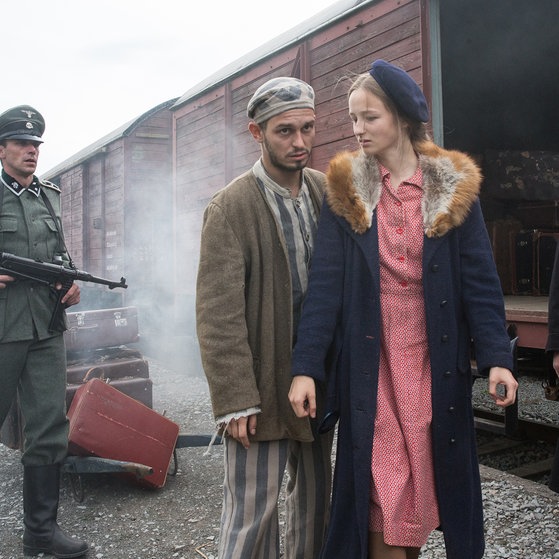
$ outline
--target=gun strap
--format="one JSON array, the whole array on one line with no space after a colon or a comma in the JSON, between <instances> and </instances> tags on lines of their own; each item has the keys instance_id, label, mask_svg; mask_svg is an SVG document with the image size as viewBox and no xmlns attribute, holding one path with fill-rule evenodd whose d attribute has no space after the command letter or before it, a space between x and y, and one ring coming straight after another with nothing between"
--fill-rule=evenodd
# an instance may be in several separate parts
<instances>
[{"instance_id":1,"label":"gun strap","mask_svg":"<svg viewBox=\"0 0 559 559\"><path fill-rule=\"evenodd\" d=\"M73 262L66 245L65 239L63 233L61 219L57 217L51 202L44 190L41 187L41 196L45 205L55 224L59 237L59 251L62 252L61 248L65 251L68 256L70 267L74 268Z\"/></svg>"}]
</instances>

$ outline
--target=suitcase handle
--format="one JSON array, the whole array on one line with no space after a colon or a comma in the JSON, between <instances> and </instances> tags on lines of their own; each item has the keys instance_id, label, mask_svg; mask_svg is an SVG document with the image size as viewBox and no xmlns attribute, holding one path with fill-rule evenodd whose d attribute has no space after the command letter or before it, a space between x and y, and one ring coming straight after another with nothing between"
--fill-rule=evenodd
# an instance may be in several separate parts
<instances>
[{"instance_id":1,"label":"suitcase handle","mask_svg":"<svg viewBox=\"0 0 559 559\"><path fill-rule=\"evenodd\" d=\"M75 328L71 328L70 327L69 332L75 332L87 330L98 329L100 325L96 324L92 324L94 325L83 326L79 326Z\"/></svg>"},{"instance_id":2,"label":"suitcase handle","mask_svg":"<svg viewBox=\"0 0 559 559\"><path fill-rule=\"evenodd\" d=\"M105 378L103 370L99 367L91 367L90 370L89 368L83 378L82 382L85 383L90 379L90 375L95 371L99 371L101 372L100 376L95 377L98 378L103 381L107 382Z\"/></svg>"}]
</instances>

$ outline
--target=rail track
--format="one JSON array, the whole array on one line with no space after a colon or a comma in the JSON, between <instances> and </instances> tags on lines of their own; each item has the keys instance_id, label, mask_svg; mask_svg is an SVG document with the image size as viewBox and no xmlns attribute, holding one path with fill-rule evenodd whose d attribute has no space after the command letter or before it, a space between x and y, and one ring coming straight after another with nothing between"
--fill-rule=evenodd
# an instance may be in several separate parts
<instances>
[{"instance_id":1,"label":"rail track","mask_svg":"<svg viewBox=\"0 0 559 559\"><path fill-rule=\"evenodd\" d=\"M474 407L475 422L478 441L478 455L480 463L504 471L509 474L548 484L554 465L555 453L559 436L559 426L552 423L547 423L516 417L512 421L502 413L498 413Z\"/></svg>"}]
</instances>

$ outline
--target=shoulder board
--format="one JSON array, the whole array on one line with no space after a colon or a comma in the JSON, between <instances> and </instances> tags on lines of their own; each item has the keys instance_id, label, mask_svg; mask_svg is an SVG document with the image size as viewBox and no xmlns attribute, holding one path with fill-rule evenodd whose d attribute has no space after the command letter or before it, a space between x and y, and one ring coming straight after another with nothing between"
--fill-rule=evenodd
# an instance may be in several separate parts
<instances>
[{"instance_id":1,"label":"shoulder board","mask_svg":"<svg viewBox=\"0 0 559 559\"><path fill-rule=\"evenodd\" d=\"M40 180L40 185L43 187L49 188L56 191L60 193L61 192L59 187L55 184L49 181L45 180Z\"/></svg>"}]
</instances>

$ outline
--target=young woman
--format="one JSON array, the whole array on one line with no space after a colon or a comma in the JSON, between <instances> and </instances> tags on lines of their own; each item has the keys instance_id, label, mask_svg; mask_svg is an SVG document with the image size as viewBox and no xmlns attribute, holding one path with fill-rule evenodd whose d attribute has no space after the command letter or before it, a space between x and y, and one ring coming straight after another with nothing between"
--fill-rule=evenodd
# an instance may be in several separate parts
<instances>
[{"instance_id":1,"label":"young woman","mask_svg":"<svg viewBox=\"0 0 559 559\"><path fill-rule=\"evenodd\" d=\"M297 416L316 416L316 381L328 383L331 417L339 418L335 476L330 527L322 558L416 559L432 531L439 527L444 533L447 555L451 559L481 559L484 549L482 503L471 397L471 344L473 340L478 369L488 374L490 393L499 407L514 403L517 385L514 378L501 289L479 203L480 172L468 155L439 148L427 138L425 123L429 118L426 100L417 84L404 70L378 59L369 72L356 78L348 93L349 113L360 151L339 154L330 162L325 203L321 215L308 292L293 357L290 400Z\"/></svg>"}]
</instances>

